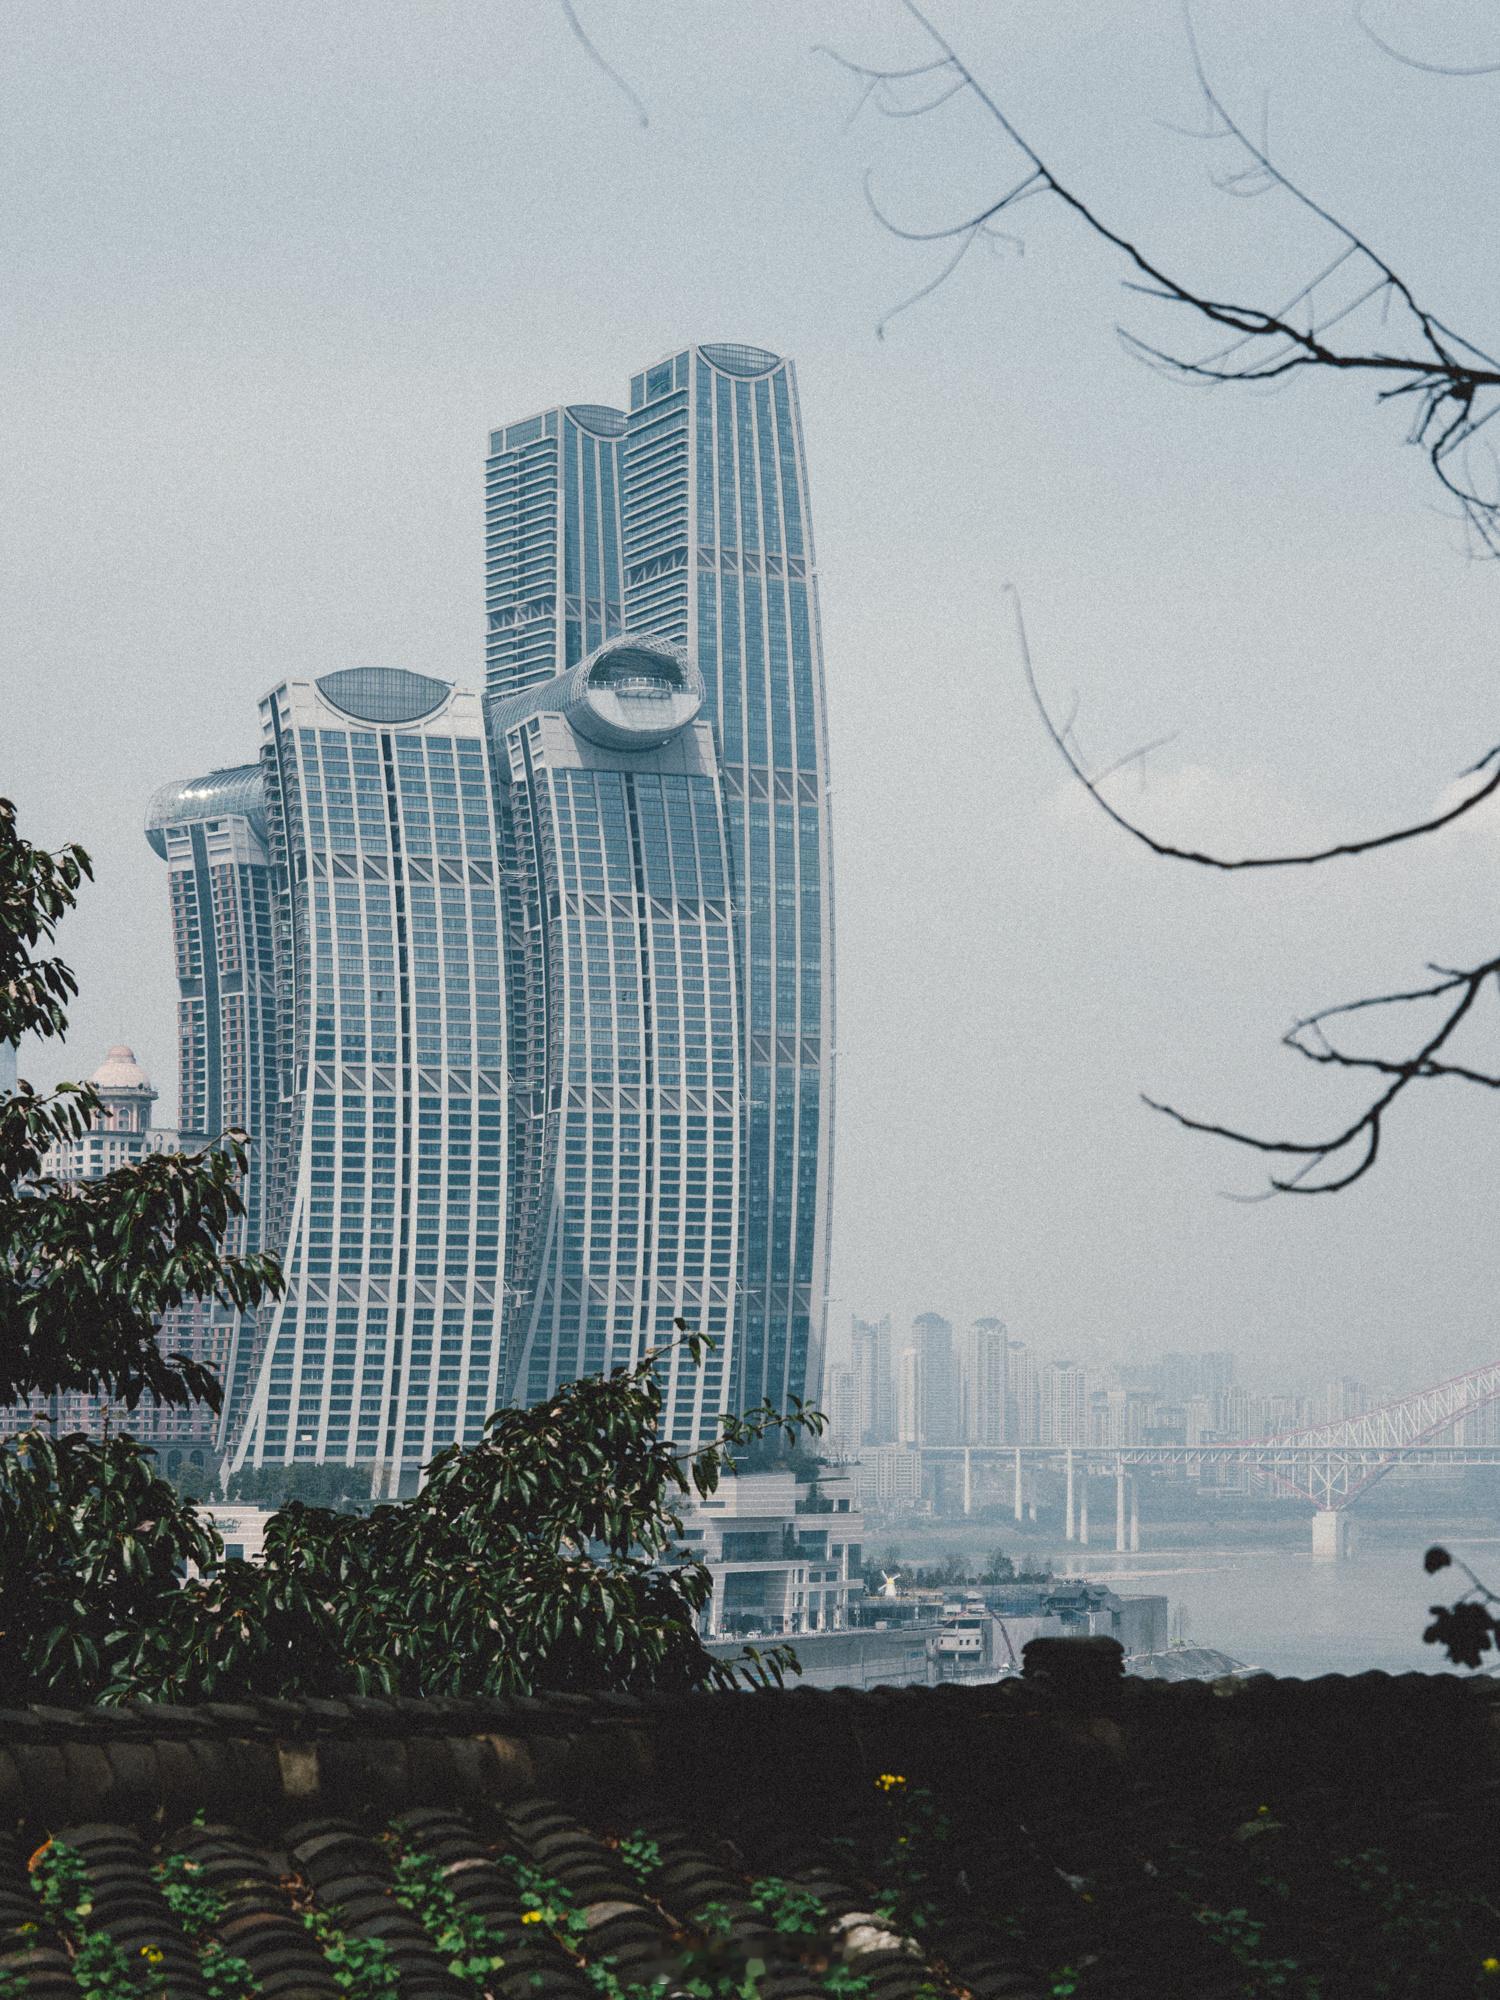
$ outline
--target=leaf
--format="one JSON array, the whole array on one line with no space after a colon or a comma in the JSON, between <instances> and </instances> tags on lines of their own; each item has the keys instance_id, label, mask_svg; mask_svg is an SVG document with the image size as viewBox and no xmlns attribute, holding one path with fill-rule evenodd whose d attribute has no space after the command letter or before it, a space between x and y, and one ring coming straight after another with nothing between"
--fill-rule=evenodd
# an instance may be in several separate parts
<instances>
[{"instance_id":1,"label":"leaf","mask_svg":"<svg viewBox=\"0 0 1500 2000\"><path fill-rule=\"evenodd\" d=\"M1453 1663L1475 1668L1480 1665L1483 1654L1495 1644L1495 1620L1484 1606L1475 1602L1463 1601L1452 1607L1430 1606L1433 1622L1423 1633L1424 1642L1443 1645Z\"/></svg>"},{"instance_id":2,"label":"leaf","mask_svg":"<svg viewBox=\"0 0 1500 2000\"><path fill-rule=\"evenodd\" d=\"M1434 1574L1451 1565L1453 1560L1449 1552L1438 1544L1428 1548L1423 1558L1425 1573Z\"/></svg>"}]
</instances>

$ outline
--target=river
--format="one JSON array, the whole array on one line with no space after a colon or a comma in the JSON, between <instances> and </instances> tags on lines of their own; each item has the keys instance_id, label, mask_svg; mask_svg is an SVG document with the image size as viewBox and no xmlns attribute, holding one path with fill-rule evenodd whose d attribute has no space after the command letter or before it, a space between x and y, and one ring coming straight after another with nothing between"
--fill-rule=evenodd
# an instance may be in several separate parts
<instances>
[{"instance_id":1,"label":"river","mask_svg":"<svg viewBox=\"0 0 1500 2000\"><path fill-rule=\"evenodd\" d=\"M1453 1601L1466 1582L1455 1568L1430 1578L1421 1561L1435 1534L1393 1522L1358 1537L1354 1554L1340 1561L1314 1559L1305 1544L1277 1537L1257 1546L1149 1547L1134 1555L1067 1549L1058 1568L1108 1583L1123 1594L1166 1594L1175 1631L1180 1609L1187 1643L1218 1648L1255 1667L1304 1678L1326 1673L1441 1671L1449 1667L1443 1654L1421 1640L1431 1603ZM1500 1536L1479 1534L1444 1542L1494 1588L1500 1589Z\"/></svg>"}]
</instances>

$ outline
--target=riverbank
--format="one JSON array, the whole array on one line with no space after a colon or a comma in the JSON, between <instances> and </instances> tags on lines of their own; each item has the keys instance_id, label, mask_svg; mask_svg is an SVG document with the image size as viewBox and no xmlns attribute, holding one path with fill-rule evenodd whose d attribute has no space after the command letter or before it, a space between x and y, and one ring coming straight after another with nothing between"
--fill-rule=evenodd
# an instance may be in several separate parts
<instances>
[{"instance_id":1,"label":"riverbank","mask_svg":"<svg viewBox=\"0 0 1500 2000\"><path fill-rule=\"evenodd\" d=\"M1286 1524L1236 1523L1257 1533L1225 1532L1146 1534L1143 1550L1130 1555L1038 1537L1010 1538L991 1525L927 1521L893 1533L889 1544L908 1564L940 1564L952 1554L976 1561L999 1547L1019 1561L1047 1553L1058 1571L1106 1583L1123 1594L1166 1594L1173 1632L1192 1644L1214 1647L1277 1674L1309 1677L1326 1673L1445 1671L1447 1659L1421 1639L1433 1602L1453 1600L1462 1586L1454 1571L1434 1579L1423 1571L1423 1552L1438 1538L1500 1590L1500 1533L1493 1518L1439 1521L1373 1517L1359 1520L1354 1553L1343 1562L1314 1559L1305 1517ZM877 1529L866 1543L878 1562L888 1547Z\"/></svg>"}]
</instances>

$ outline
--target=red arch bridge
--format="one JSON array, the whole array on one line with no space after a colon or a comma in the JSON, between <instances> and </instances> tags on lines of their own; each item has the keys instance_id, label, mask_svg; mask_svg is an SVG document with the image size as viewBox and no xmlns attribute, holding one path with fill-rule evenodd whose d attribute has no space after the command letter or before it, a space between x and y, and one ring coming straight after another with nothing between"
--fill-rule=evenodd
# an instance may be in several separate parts
<instances>
[{"instance_id":1,"label":"red arch bridge","mask_svg":"<svg viewBox=\"0 0 1500 2000\"><path fill-rule=\"evenodd\" d=\"M921 1446L923 1460L962 1461L963 1512L972 1512L975 1462L1010 1462L1015 1519L1021 1520L1026 1507L1035 1518L1034 1488L1026 1495L1025 1468L1043 1460L1061 1466L1065 1480L1065 1539L1089 1542L1089 1488L1100 1478L1113 1479L1115 1547L1120 1551L1140 1548L1135 1472L1142 1467L1177 1465L1199 1474L1210 1466L1241 1467L1262 1491L1312 1506L1313 1552L1336 1557L1347 1551L1347 1509L1396 1466L1500 1465L1500 1444L1468 1442L1468 1433L1500 1434L1493 1420L1478 1425L1475 1415L1500 1401L1499 1361L1352 1418L1258 1438L1185 1444L1030 1444Z\"/></svg>"}]
</instances>

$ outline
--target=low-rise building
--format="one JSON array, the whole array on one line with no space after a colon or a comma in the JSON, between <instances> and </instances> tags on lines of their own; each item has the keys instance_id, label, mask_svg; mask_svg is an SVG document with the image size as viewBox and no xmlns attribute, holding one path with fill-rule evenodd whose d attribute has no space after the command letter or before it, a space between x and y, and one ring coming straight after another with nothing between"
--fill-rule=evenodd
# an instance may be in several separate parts
<instances>
[{"instance_id":1,"label":"low-rise building","mask_svg":"<svg viewBox=\"0 0 1500 2000\"><path fill-rule=\"evenodd\" d=\"M275 1510L248 1504L215 1504L201 1506L199 1510L209 1518L222 1539L226 1560L259 1561L263 1555L266 1530Z\"/></svg>"},{"instance_id":2,"label":"low-rise building","mask_svg":"<svg viewBox=\"0 0 1500 2000\"><path fill-rule=\"evenodd\" d=\"M842 1472L803 1477L790 1470L726 1477L714 1495L682 1508L686 1550L709 1566L714 1593L701 1618L706 1638L770 1638L843 1629L852 1623L851 1602L863 1595L862 1517L849 1478Z\"/></svg>"}]
</instances>

